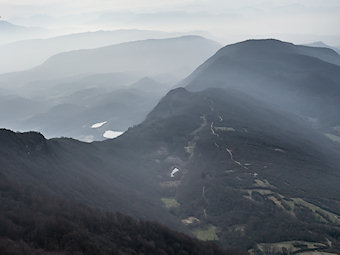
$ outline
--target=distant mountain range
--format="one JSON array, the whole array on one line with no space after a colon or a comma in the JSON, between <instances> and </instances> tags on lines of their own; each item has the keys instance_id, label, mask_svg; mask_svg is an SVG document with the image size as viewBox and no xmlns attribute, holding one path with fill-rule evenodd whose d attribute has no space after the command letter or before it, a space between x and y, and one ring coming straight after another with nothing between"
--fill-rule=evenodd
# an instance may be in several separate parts
<instances>
[{"instance_id":1,"label":"distant mountain range","mask_svg":"<svg viewBox=\"0 0 340 255\"><path fill-rule=\"evenodd\" d=\"M111 90L103 88L85 88L57 100L58 102L55 106L51 107L48 111L25 118L21 117L24 121L16 122L15 126L19 129L24 126L26 130L38 130L50 137L62 137L60 136L73 137L84 141L105 140L104 133L109 130L113 131L124 132L127 128L142 122L150 110L156 105L159 100L169 89L170 85L160 83L148 78L144 78L127 86ZM106 122L98 128L93 128L92 124Z\"/></svg>"},{"instance_id":2,"label":"distant mountain range","mask_svg":"<svg viewBox=\"0 0 340 255\"><path fill-rule=\"evenodd\" d=\"M23 187L33 187L40 193L107 211L118 211L143 220L154 220L203 240L216 242L223 247L234 247L249 254L320 254L335 255L340 253L340 171L340 135L338 110L340 77L339 55L329 49L300 46L275 40L250 40L222 48L180 83L183 87L172 90L166 94L140 124L132 126L123 134L115 139L98 142L85 143L69 138L47 139L35 132L17 133L7 130L0 130L0 173L10 182L14 182ZM158 83L147 78L129 87L128 91L121 90L114 92L104 100L100 91L82 91L71 96L63 103L83 101L85 105L95 101L93 95L99 94L98 101L105 102L116 95L115 103L136 88L151 91L159 87ZM62 232L63 240L75 240ZM104 125L105 119L98 119L98 125ZM12 236L6 232L5 239L13 240ZM18 207L14 207L14 215L18 214ZM70 112L74 107L60 111ZM139 91L131 97L138 98ZM46 250L46 246L41 245L37 247ZM107 238L106 232L100 233Z\"/></svg>"},{"instance_id":3,"label":"distant mountain range","mask_svg":"<svg viewBox=\"0 0 340 255\"><path fill-rule=\"evenodd\" d=\"M326 44L320 41L319 42L315 42L308 44L306 44L306 46L315 47L328 48L332 49L338 53L339 55L340 53L340 47L333 47Z\"/></svg>"},{"instance_id":4,"label":"distant mountain range","mask_svg":"<svg viewBox=\"0 0 340 255\"><path fill-rule=\"evenodd\" d=\"M180 79L191 73L196 67L219 49L220 45L216 42L197 36L185 36L177 38L144 40L124 43L100 48L67 52L58 54L50 58L41 65L27 71L11 73L0 76L0 87L19 88L23 90L31 90L30 83L38 81L45 81L45 83L52 80L69 78L75 76L103 73L118 72L123 72L143 76L154 76L168 74Z\"/></svg>"},{"instance_id":5,"label":"distant mountain range","mask_svg":"<svg viewBox=\"0 0 340 255\"><path fill-rule=\"evenodd\" d=\"M153 38L156 39L173 37L181 35L178 33L168 33L159 31L139 30L116 30L114 31L101 31L91 32L72 34L45 39L33 39L15 42L8 44L0 45L0 50L2 58L7 60L0 63L0 74L9 72L20 71L32 68L41 64L48 58L59 53L69 51L83 49L91 49L116 44L126 42Z\"/></svg>"},{"instance_id":6,"label":"distant mountain range","mask_svg":"<svg viewBox=\"0 0 340 255\"><path fill-rule=\"evenodd\" d=\"M0 44L10 43L15 41L28 39L40 37L47 34L47 31L41 28L33 27L28 27L16 25L3 20L0 20L0 34L1 32Z\"/></svg>"},{"instance_id":7,"label":"distant mountain range","mask_svg":"<svg viewBox=\"0 0 340 255\"><path fill-rule=\"evenodd\" d=\"M219 49L219 43L197 36L186 36L177 38L148 40L119 44L97 49L74 51L60 54L52 57L42 65L27 71L7 74L0 76L0 82L3 88L12 91L1 96L5 99L1 103L0 116L4 116L0 121L0 126L23 131L34 130L42 132L48 137L67 136L87 141L96 140L102 140L105 131L124 131L129 127L141 122L162 96L184 75L193 71L196 67ZM91 125L100 122L107 122L104 128L92 129Z\"/></svg>"},{"instance_id":8,"label":"distant mountain range","mask_svg":"<svg viewBox=\"0 0 340 255\"><path fill-rule=\"evenodd\" d=\"M25 27L12 24L6 21L0 21L0 28L2 32L5 32L14 33L18 31L22 31L26 29Z\"/></svg>"}]
</instances>

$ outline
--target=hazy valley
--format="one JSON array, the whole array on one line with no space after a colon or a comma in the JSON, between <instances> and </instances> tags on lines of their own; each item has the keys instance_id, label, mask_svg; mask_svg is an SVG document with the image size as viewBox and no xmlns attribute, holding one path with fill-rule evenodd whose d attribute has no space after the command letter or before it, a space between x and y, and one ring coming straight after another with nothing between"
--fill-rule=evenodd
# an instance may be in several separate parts
<instances>
[{"instance_id":1,"label":"hazy valley","mask_svg":"<svg viewBox=\"0 0 340 255\"><path fill-rule=\"evenodd\" d=\"M11 59L8 65L3 61L0 68L0 254L187 254L312 255L335 255L340 253L340 49L320 42L300 44L273 39L253 39L223 46L219 42L197 35L151 30L122 30L79 33L41 39L42 29L16 26L2 21L0 28L9 37L1 39L0 51L4 59Z\"/></svg>"}]
</instances>

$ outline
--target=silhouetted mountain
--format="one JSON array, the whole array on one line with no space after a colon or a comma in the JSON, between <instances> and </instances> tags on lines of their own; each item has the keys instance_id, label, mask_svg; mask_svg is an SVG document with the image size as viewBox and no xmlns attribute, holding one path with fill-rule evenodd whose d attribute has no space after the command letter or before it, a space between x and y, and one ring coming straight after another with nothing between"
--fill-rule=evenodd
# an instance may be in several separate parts
<instances>
[{"instance_id":1,"label":"silhouetted mountain","mask_svg":"<svg viewBox=\"0 0 340 255\"><path fill-rule=\"evenodd\" d=\"M189 90L196 91L211 87L227 88L231 87L245 92L260 100L279 107L287 111L302 115L308 119L328 133L334 133L336 128L340 123L339 109L340 95L340 56L331 49L300 46L274 40L251 40L224 47L202 65L183 82Z\"/></svg>"},{"instance_id":2,"label":"silhouetted mountain","mask_svg":"<svg viewBox=\"0 0 340 255\"><path fill-rule=\"evenodd\" d=\"M46 81L65 78L75 76L102 73L119 72L136 74L142 77L147 76L155 76L165 74L169 74L181 79L193 71L196 67L219 49L220 45L213 41L197 36L185 36L177 38L148 40L131 42L114 45L101 48L74 51L62 53L53 56L41 65L30 70L21 72L5 74L0 76L0 86L14 89L19 87L21 91L28 91L34 86L30 83L38 81Z\"/></svg>"}]
</instances>

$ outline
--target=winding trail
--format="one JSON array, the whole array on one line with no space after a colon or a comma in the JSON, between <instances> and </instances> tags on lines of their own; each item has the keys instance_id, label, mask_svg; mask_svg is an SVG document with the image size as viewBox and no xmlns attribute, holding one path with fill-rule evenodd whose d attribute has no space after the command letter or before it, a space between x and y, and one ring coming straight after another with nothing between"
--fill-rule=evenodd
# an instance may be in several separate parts
<instances>
[{"instance_id":1,"label":"winding trail","mask_svg":"<svg viewBox=\"0 0 340 255\"><path fill-rule=\"evenodd\" d=\"M202 198L207 205L208 203L208 201L205 195L205 186L203 186L202 191ZM203 214L205 218L206 219L207 219L206 206L203 210Z\"/></svg>"},{"instance_id":2,"label":"winding trail","mask_svg":"<svg viewBox=\"0 0 340 255\"><path fill-rule=\"evenodd\" d=\"M205 202L208 202L206 197L205 194L205 186L203 186L202 191L202 197Z\"/></svg>"},{"instance_id":3,"label":"winding trail","mask_svg":"<svg viewBox=\"0 0 340 255\"><path fill-rule=\"evenodd\" d=\"M194 137L192 139L188 141L187 146L184 147L184 148L189 154L190 155L189 158L192 158L194 155L194 151L196 143L199 138L198 133L204 129L207 125L207 120L205 115L201 116L200 117L202 121L201 125L190 134Z\"/></svg>"},{"instance_id":4,"label":"winding trail","mask_svg":"<svg viewBox=\"0 0 340 255\"><path fill-rule=\"evenodd\" d=\"M233 155L232 150L227 147L226 148L226 149L229 155L231 160L236 164L245 169L249 170L249 168L244 165L240 162L234 159ZM214 127L214 122L211 122L210 129L212 134L217 137L220 138L220 135L215 132ZM218 149L219 147L219 146L214 140L214 144Z\"/></svg>"},{"instance_id":5,"label":"winding trail","mask_svg":"<svg viewBox=\"0 0 340 255\"><path fill-rule=\"evenodd\" d=\"M236 164L245 169L249 170L249 168L245 166L241 163L238 161L234 159L233 155L232 150L227 147L226 148L226 149L229 155L231 160Z\"/></svg>"},{"instance_id":6,"label":"winding trail","mask_svg":"<svg viewBox=\"0 0 340 255\"><path fill-rule=\"evenodd\" d=\"M211 99L209 103L211 104L209 104L210 110L212 113L214 110L214 101L212 100Z\"/></svg>"},{"instance_id":7,"label":"winding trail","mask_svg":"<svg viewBox=\"0 0 340 255\"><path fill-rule=\"evenodd\" d=\"M206 209L203 209L204 218L207 219L207 216Z\"/></svg>"},{"instance_id":8,"label":"winding trail","mask_svg":"<svg viewBox=\"0 0 340 255\"><path fill-rule=\"evenodd\" d=\"M213 135L219 137L219 134L216 133L214 129L214 122L211 122L211 124L210 128Z\"/></svg>"}]
</instances>

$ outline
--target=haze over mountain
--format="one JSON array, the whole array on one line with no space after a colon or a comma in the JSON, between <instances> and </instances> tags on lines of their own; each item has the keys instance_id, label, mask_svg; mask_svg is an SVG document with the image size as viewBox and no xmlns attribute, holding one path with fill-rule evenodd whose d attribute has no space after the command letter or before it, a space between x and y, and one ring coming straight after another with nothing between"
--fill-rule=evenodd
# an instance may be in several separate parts
<instances>
[{"instance_id":1,"label":"haze over mountain","mask_svg":"<svg viewBox=\"0 0 340 255\"><path fill-rule=\"evenodd\" d=\"M301 115L316 127L320 128L326 133L337 135L337 128L340 123L340 117L338 112L340 99L340 57L335 51L325 48L316 48L304 46L299 46L275 40L251 40L224 47L202 65L181 84L193 91L199 91L210 87L227 88L234 88L242 91L266 103L277 106L286 111Z\"/></svg>"},{"instance_id":2,"label":"haze over mountain","mask_svg":"<svg viewBox=\"0 0 340 255\"><path fill-rule=\"evenodd\" d=\"M103 134L109 130L123 132L128 128L143 121L149 111L156 105L158 101L173 85L164 83L145 77L141 79L132 75L121 73L112 73L110 74L103 74L93 75L59 84L51 88L44 90L40 90L39 94L30 99L14 95L5 95L1 96L1 126L17 130L25 131L34 130L43 132L46 137L71 137L85 141L104 140ZM104 123L98 127L92 127L95 123Z\"/></svg>"},{"instance_id":3,"label":"haze over mountain","mask_svg":"<svg viewBox=\"0 0 340 255\"><path fill-rule=\"evenodd\" d=\"M85 2L81 0L75 0L71 2L64 0L54 0L48 3L32 0L18 1L14 4L12 0L2 0L2 16L14 23L35 26L44 26L73 32L105 29L106 30L138 28L142 29L168 31L189 31L202 30L207 31L222 39L222 43L227 44L252 38L276 38L300 44L320 40L331 45L340 45L340 38L337 26L340 22L339 13L340 2L336 0L312 0L308 1L294 0L277 0L273 1L251 0L236 1L232 0L165 0L161 1L151 0L146 1L132 0L128 1L118 0L114 1L98 0L89 0Z\"/></svg>"},{"instance_id":4,"label":"haze over mountain","mask_svg":"<svg viewBox=\"0 0 340 255\"><path fill-rule=\"evenodd\" d=\"M337 255L340 250L339 235L340 217L339 188L340 176L339 169L340 137L338 133L339 117L331 107L337 108L337 94L339 75L338 55L329 49L307 47L274 40L252 40L222 48L182 82L188 89L178 88L169 92L139 125L130 128L116 139L90 143L64 138L47 140L38 133L17 134L7 130L0 131L0 159L1 171L9 180L36 187L40 192L57 196L70 201L105 210L121 212L139 218L158 221L175 229L195 236L203 240L218 240L223 247L233 247L251 254L286 254L290 251L300 255L309 252ZM68 120L76 119L83 114L72 115L71 109L81 109L81 104L100 109L115 109L106 106L112 102L149 101L147 94L160 87L158 83L146 78L137 83L108 94L97 89L84 90L62 99L65 105L73 101L79 105L59 112L67 112ZM98 119L98 127L107 125L105 117ZM54 125L48 114L40 121ZM132 101L123 99L133 91Z\"/></svg>"},{"instance_id":5,"label":"haze over mountain","mask_svg":"<svg viewBox=\"0 0 340 255\"><path fill-rule=\"evenodd\" d=\"M21 41L8 44L0 45L0 51L3 59L5 60L0 63L0 73L20 71L34 67L43 63L48 58L54 55L62 52L83 49L97 48L110 45L124 42L148 39L152 38L156 39L174 37L179 35L181 33L170 33L158 31L144 30L131 29L129 30L102 31L78 33L61 36L45 39L34 39Z\"/></svg>"},{"instance_id":6,"label":"haze over mountain","mask_svg":"<svg viewBox=\"0 0 340 255\"><path fill-rule=\"evenodd\" d=\"M26 71L1 75L1 104L0 117L1 125L18 130L39 130L47 136L69 136L89 142L85 143L69 138L46 139L42 134L33 132L17 133L4 129L0 130L0 182L2 205L0 220L0 245L9 254L62 252L77 251L109 253L118 249L128 254L159 252L191 254L224 254L222 250L212 243L203 243L145 220L152 220L202 240L215 242L224 248L232 247L249 254L318 254L337 255L340 251L340 171L340 115L340 57L332 48L300 46L276 40L250 40L227 46L219 50L219 43L197 36L186 36L175 38L142 40L117 44L99 48L64 52L51 57L41 65ZM118 211L143 221L137 222L126 216L109 214ZM185 87L166 92L183 77L179 85ZM116 139L91 142L118 135ZM117 242L116 235L123 235L123 239ZM107 230L107 224L118 233ZM28 217L23 218L23 211L27 212ZM177 243L172 249L169 242Z\"/></svg>"},{"instance_id":7,"label":"haze over mountain","mask_svg":"<svg viewBox=\"0 0 340 255\"><path fill-rule=\"evenodd\" d=\"M340 67L339 0L161 0L114 0L53 0L47 1L25 0L0 0L0 255L82 255L247 255L340 255Z\"/></svg>"},{"instance_id":8,"label":"haze over mountain","mask_svg":"<svg viewBox=\"0 0 340 255\"><path fill-rule=\"evenodd\" d=\"M328 48L332 49L338 53L339 55L340 51L340 47L333 47L326 44L321 41L317 42L315 42L308 44L306 44L306 46L315 47Z\"/></svg>"},{"instance_id":9,"label":"haze over mountain","mask_svg":"<svg viewBox=\"0 0 340 255\"><path fill-rule=\"evenodd\" d=\"M66 52L52 57L42 65L28 71L6 74L0 77L1 86L11 91L10 101L6 99L2 103L1 114L6 117L0 120L1 126L16 130L25 131L33 130L43 132L47 137L66 136L88 141L104 139L103 134L107 131L116 131L123 132L129 127L142 121L146 115L156 104L159 99L183 76L190 73L200 64L219 49L219 43L197 36L185 36L177 38L148 40L124 43L96 49ZM105 127L93 129L91 125L105 121ZM21 101L26 100L25 105L12 103ZM146 76L150 78L143 80Z\"/></svg>"},{"instance_id":10,"label":"haze over mountain","mask_svg":"<svg viewBox=\"0 0 340 255\"><path fill-rule=\"evenodd\" d=\"M45 29L36 27L28 27L16 25L3 20L0 20L0 32L1 36L0 40L0 44L3 44L20 40L29 39L40 37L45 35L46 36L47 35L47 31Z\"/></svg>"},{"instance_id":11,"label":"haze over mountain","mask_svg":"<svg viewBox=\"0 0 340 255\"><path fill-rule=\"evenodd\" d=\"M280 242L286 242L289 248L299 254L308 251L339 253L339 238L340 210L338 200L340 176L338 170L339 147L307 124L303 119L275 108L234 89L213 89L192 93L180 88L168 93L142 123L116 139L88 144L69 139L58 139L46 140L38 133L17 134L4 130L0 131L1 171L8 179L34 186L45 193L59 196L69 200L108 210L118 210L139 218L157 220L176 229L185 231L205 240L218 240L224 246L230 246L256 254L267 254L261 243L269 243L266 249L273 250L280 246ZM284 253L284 249L278 251Z\"/></svg>"},{"instance_id":12,"label":"haze over mountain","mask_svg":"<svg viewBox=\"0 0 340 255\"><path fill-rule=\"evenodd\" d=\"M197 36L184 36L177 38L146 40L124 43L95 49L81 50L62 53L56 55L50 58L41 65L26 71L6 74L0 76L0 87L11 88L20 88L20 90L26 91L31 89L30 83L38 81L47 81L89 74L117 72L123 72L143 76L171 75L179 79L183 78L195 69L199 64L205 60L219 49L220 45L213 41Z\"/></svg>"},{"instance_id":13,"label":"haze over mountain","mask_svg":"<svg viewBox=\"0 0 340 255\"><path fill-rule=\"evenodd\" d=\"M16 123L14 127L20 130L23 126L27 130L38 130L44 133L48 137L59 137L63 136L70 137L85 141L104 140L103 134L108 130L123 132L128 128L143 121L150 110L156 105L159 100L168 90L172 85L163 84L155 81L149 78L144 78L132 84L112 90L103 88L85 88L62 98L58 99L58 103L47 111L30 117L22 118L24 120ZM97 123L104 123L98 127L91 127Z\"/></svg>"}]
</instances>

